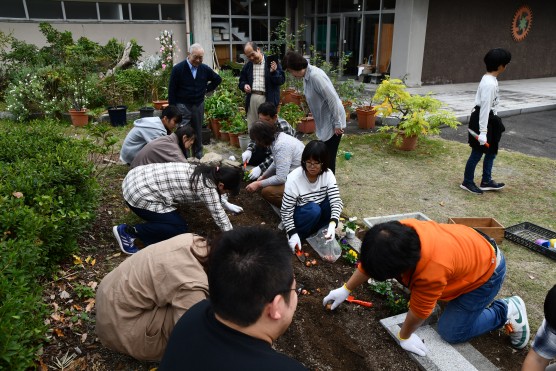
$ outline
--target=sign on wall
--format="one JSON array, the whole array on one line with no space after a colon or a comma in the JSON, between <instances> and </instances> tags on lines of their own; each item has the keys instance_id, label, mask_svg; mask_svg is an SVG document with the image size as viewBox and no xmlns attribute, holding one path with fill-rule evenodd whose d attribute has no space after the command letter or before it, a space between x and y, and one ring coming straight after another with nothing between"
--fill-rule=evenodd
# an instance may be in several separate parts
<instances>
[{"instance_id":1,"label":"sign on wall","mask_svg":"<svg viewBox=\"0 0 556 371\"><path fill-rule=\"evenodd\" d=\"M513 18L511 27L511 31L513 39L517 42L523 41L528 34L531 28L533 16L530 7L526 5L523 5L516 11Z\"/></svg>"}]
</instances>

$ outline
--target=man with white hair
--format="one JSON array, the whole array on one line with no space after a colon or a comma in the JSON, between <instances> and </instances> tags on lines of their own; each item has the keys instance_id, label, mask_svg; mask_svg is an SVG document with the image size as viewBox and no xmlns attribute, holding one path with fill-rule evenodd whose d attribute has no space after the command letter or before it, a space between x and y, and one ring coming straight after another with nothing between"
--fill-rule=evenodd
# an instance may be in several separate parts
<instances>
[{"instance_id":1,"label":"man with white hair","mask_svg":"<svg viewBox=\"0 0 556 371\"><path fill-rule=\"evenodd\" d=\"M221 77L208 66L202 63L204 55L204 49L200 44L196 43L190 46L187 58L173 67L169 81L168 96L169 105L176 105L182 113L182 121L180 126L187 125L191 125L194 129L197 138L202 138L201 130L204 118L204 102L205 94L215 90L222 81ZM200 159L203 154L202 140L195 141L194 156Z\"/></svg>"}]
</instances>

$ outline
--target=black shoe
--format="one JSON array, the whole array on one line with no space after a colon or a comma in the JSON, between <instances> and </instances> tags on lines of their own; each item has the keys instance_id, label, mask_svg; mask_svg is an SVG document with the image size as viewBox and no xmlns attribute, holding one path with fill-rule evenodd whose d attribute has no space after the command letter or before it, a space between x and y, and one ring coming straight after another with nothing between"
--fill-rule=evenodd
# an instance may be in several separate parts
<instances>
[{"instance_id":1,"label":"black shoe","mask_svg":"<svg viewBox=\"0 0 556 371\"><path fill-rule=\"evenodd\" d=\"M505 184L503 183L498 183L493 180L491 180L487 183L481 182L480 186L479 188L484 191L493 191L500 190L505 187Z\"/></svg>"},{"instance_id":2,"label":"black shoe","mask_svg":"<svg viewBox=\"0 0 556 371\"><path fill-rule=\"evenodd\" d=\"M483 194L483 191L473 183L462 183L459 187L470 192L478 195Z\"/></svg>"}]
</instances>

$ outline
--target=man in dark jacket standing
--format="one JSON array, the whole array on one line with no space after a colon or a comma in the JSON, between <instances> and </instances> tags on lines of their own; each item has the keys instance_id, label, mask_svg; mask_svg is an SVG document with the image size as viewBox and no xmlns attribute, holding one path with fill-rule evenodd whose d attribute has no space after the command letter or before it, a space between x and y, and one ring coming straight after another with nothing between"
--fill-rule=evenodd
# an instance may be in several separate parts
<instances>
[{"instance_id":1,"label":"man in dark jacket standing","mask_svg":"<svg viewBox=\"0 0 556 371\"><path fill-rule=\"evenodd\" d=\"M258 107L265 102L272 102L277 108L280 100L280 87L285 81L285 74L280 65L278 59L273 60L265 56L255 42L251 41L245 44L244 48L244 52L249 61L242 68L238 88L246 93L245 103L245 107L247 114L247 120L249 131L254 122L258 121ZM260 151L260 154L254 153L253 160L259 159L258 163L264 160L265 154Z\"/></svg>"},{"instance_id":2,"label":"man in dark jacket standing","mask_svg":"<svg viewBox=\"0 0 556 371\"><path fill-rule=\"evenodd\" d=\"M196 138L202 138L201 130L204 118L204 102L205 94L215 90L222 81L221 77L208 66L202 63L204 55L204 50L200 44L196 43L190 46L187 58L173 67L169 83L168 96L169 104L178 106L182 114L182 121L180 126L190 124L195 130ZM202 140L195 140L194 156L200 159L203 154Z\"/></svg>"}]
</instances>

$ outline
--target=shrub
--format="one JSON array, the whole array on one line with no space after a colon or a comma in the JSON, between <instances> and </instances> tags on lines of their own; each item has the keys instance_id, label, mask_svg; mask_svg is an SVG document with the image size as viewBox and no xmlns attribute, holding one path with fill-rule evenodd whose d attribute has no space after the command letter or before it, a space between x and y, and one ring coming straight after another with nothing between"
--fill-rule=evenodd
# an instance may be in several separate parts
<instances>
[{"instance_id":1,"label":"shrub","mask_svg":"<svg viewBox=\"0 0 556 371\"><path fill-rule=\"evenodd\" d=\"M98 196L98 186L92 174L93 168L84 145L75 139L65 137L61 132L61 127L53 122L32 121L27 125L16 125L6 122L0 122L0 178L0 369L23 370L31 367L44 339L46 329L43 321L47 310L41 298L40 278L54 269L57 263L71 255L77 248L76 238L91 221Z\"/></svg>"}]
</instances>

